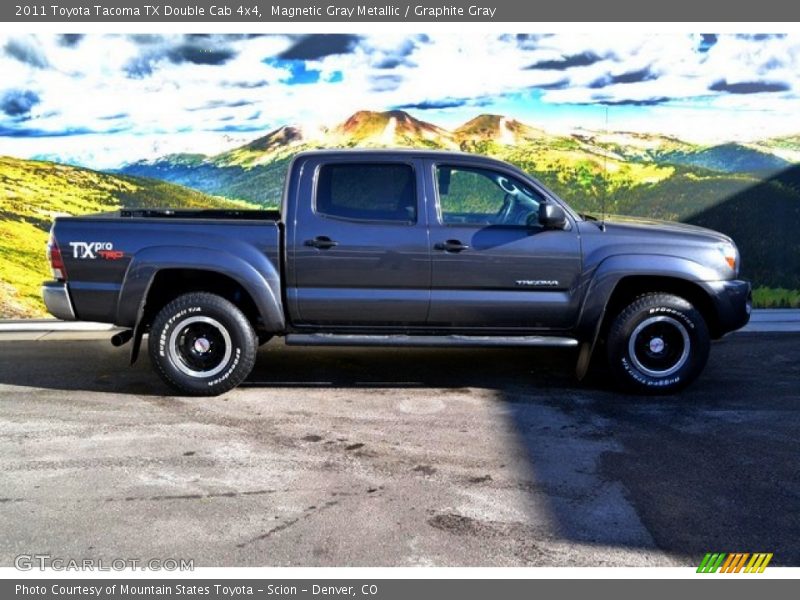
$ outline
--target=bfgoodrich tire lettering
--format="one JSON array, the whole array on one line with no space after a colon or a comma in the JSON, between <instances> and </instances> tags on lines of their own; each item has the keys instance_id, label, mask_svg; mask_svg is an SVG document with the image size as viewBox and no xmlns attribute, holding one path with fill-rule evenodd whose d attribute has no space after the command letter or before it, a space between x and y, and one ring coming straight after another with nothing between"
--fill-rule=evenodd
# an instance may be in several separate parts
<instances>
[{"instance_id":1,"label":"bfgoodrich tire lettering","mask_svg":"<svg viewBox=\"0 0 800 600\"><path fill-rule=\"evenodd\" d=\"M255 362L257 339L252 327L245 315L231 302L214 294L199 292L181 296L169 303L158 313L151 326L149 340L149 354L155 368L164 381L179 391L190 395L207 396L219 395L239 385L248 376Z\"/></svg>"},{"instance_id":2,"label":"bfgoodrich tire lettering","mask_svg":"<svg viewBox=\"0 0 800 600\"><path fill-rule=\"evenodd\" d=\"M708 328L701 314L685 299L671 294L661 293L650 293L641 296L620 312L613 322L608 335L607 346L609 366L617 381L631 391L650 394L676 392L692 382L702 371L707 361L710 345Z\"/></svg>"}]
</instances>

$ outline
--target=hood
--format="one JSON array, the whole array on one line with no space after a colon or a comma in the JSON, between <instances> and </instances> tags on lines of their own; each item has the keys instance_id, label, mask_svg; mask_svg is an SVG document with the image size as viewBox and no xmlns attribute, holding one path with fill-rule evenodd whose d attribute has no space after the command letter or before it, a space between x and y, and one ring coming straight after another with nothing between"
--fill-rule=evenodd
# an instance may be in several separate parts
<instances>
[{"instance_id":1,"label":"hood","mask_svg":"<svg viewBox=\"0 0 800 600\"><path fill-rule=\"evenodd\" d=\"M643 232L641 233L676 235L685 239L706 240L712 242L732 242L731 237L719 232L698 226L677 222L626 216L613 215L605 217L604 221L607 231L614 233L626 233ZM594 221L595 216L591 216L588 222L599 226L599 222Z\"/></svg>"}]
</instances>

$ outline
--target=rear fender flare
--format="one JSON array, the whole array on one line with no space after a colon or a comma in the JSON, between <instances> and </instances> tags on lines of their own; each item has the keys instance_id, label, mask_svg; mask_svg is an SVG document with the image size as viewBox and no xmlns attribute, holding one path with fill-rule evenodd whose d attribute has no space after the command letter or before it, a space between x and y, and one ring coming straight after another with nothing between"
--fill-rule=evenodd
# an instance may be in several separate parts
<instances>
[{"instance_id":1,"label":"rear fender flare","mask_svg":"<svg viewBox=\"0 0 800 600\"><path fill-rule=\"evenodd\" d=\"M272 332L283 331L285 324L280 288L280 276L274 265L263 255L253 249L246 258L218 249L172 246L147 247L134 256L127 270L124 282L119 294L117 324L124 326L138 326L144 313L146 300L156 274L162 270L175 269L187 269L212 272L229 277L238 283L253 299L266 329Z\"/></svg>"}]
</instances>

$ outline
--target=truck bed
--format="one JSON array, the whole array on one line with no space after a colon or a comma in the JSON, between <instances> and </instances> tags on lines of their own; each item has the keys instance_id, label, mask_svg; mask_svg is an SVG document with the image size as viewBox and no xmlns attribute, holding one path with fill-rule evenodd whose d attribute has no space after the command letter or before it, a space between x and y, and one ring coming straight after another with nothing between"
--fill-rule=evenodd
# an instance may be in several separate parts
<instances>
[{"instance_id":1,"label":"truck bed","mask_svg":"<svg viewBox=\"0 0 800 600\"><path fill-rule=\"evenodd\" d=\"M281 233L280 215L277 211L255 210L216 210L124 209L115 212L55 219L54 234L64 260L71 299L76 317L83 320L110 322L127 328L133 325L148 283L156 271L185 269L209 270L228 276L239 272L242 277L259 278L280 297Z\"/></svg>"}]
</instances>

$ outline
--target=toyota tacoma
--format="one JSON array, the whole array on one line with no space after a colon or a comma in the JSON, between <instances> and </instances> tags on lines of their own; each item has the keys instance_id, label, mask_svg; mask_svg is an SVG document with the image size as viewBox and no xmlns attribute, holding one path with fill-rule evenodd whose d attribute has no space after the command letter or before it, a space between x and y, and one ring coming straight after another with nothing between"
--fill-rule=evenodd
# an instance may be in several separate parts
<instances>
[{"instance_id":1,"label":"toyota tacoma","mask_svg":"<svg viewBox=\"0 0 800 600\"><path fill-rule=\"evenodd\" d=\"M577 376L583 377L592 358L605 358L616 381L634 393L667 393L681 389L700 375L709 355L710 341L747 324L751 306L751 285L738 279L740 255L732 239L718 232L682 224L582 217L537 180L508 164L478 155L417 150L328 150L297 154L288 170L280 210L121 210L114 213L54 219L48 250L54 278L42 287L48 311L58 318L112 323L123 329L111 340L118 345L131 341L132 362L146 334L151 362L160 376L180 393L215 396L242 384L254 366L258 345L277 335L294 345L431 346L491 347L502 346L577 348Z\"/></svg>"}]
</instances>

